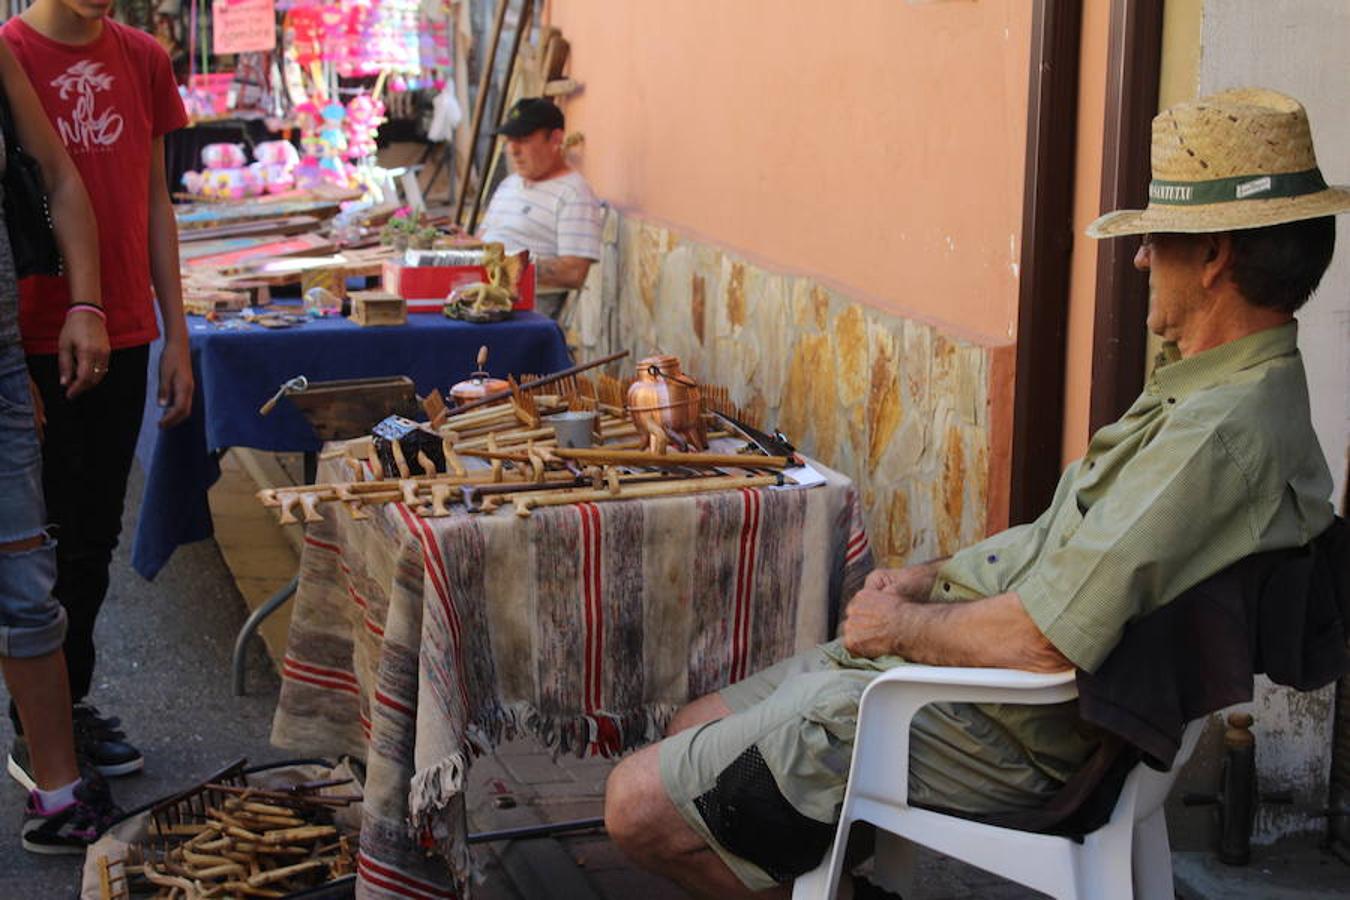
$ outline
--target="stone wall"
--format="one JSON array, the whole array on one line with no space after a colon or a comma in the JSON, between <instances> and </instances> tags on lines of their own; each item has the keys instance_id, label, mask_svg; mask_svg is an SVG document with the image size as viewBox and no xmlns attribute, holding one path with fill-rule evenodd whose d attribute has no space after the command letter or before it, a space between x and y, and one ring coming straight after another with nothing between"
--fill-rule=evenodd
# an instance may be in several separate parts
<instances>
[{"instance_id":1,"label":"stone wall","mask_svg":"<svg viewBox=\"0 0 1350 900\"><path fill-rule=\"evenodd\" d=\"M872 546L877 558L895 563L947 554L1005 523L1013 345L993 347L959 339L930 324L880 312L806 277L783 274L660 226L610 212L606 225L604 258L565 321L579 360L629 348L632 361L658 351L679 356L685 372L702 382L729 387L733 401L768 425L780 428L804 452L853 478L862 491Z\"/></svg>"}]
</instances>

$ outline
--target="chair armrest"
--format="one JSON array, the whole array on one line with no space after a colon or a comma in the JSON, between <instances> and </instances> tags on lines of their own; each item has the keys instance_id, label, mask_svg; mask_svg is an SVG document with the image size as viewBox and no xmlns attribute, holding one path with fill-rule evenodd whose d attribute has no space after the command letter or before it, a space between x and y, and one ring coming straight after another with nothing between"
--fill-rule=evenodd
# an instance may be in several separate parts
<instances>
[{"instance_id":1,"label":"chair armrest","mask_svg":"<svg viewBox=\"0 0 1350 900\"><path fill-rule=\"evenodd\" d=\"M955 688L968 687L977 692L983 688L1024 690L1033 691L1075 683L1076 670L1070 669L1053 673L1039 673L1016 669L984 667L948 667L915 664L897 666L882 673L870 683L869 690L882 683L899 682L917 685L941 685ZM1019 702L1036 702L1029 699Z\"/></svg>"},{"instance_id":2,"label":"chair armrest","mask_svg":"<svg viewBox=\"0 0 1350 900\"><path fill-rule=\"evenodd\" d=\"M868 685L861 698L853 758L850 789L865 796L873 796L901 806L907 804L910 725L917 710L931 703L1002 703L1035 705L1067 702L1077 696L1075 670L1047 674L1008 669L900 665L881 674Z\"/></svg>"}]
</instances>

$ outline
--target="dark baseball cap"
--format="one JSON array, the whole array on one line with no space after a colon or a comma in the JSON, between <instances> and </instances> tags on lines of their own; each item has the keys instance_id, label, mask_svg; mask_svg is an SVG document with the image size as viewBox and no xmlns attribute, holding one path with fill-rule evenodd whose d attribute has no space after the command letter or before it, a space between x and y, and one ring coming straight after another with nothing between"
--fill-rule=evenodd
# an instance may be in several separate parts
<instances>
[{"instance_id":1,"label":"dark baseball cap","mask_svg":"<svg viewBox=\"0 0 1350 900\"><path fill-rule=\"evenodd\" d=\"M508 137L524 137L542 129L564 129L565 122L563 113L552 101L544 98L523 98L515 103L507 115L505 122L497 129L496 133Z\"/></svg>"}]
</instances>

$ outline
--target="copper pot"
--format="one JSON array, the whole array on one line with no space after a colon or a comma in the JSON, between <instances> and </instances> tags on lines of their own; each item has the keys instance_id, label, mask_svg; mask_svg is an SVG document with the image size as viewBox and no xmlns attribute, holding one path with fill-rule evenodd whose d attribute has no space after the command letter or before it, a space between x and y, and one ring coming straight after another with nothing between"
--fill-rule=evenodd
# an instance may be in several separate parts
<instances>
[{"instance_id":1,"label":"copper pot","mask_svg":"<svg viewBox=\"0 0 1350 900\"><path fill-rule=\"evenodd\" d=\"M449 391L456 405L461 405L478 400L487 395L509 389L509 383L502 379L492 377L485 369L488 355L488 347L482 346L479 351L477 359L478 369L467 379L454 384ZM500 402L506 402L508 398L503 398Z\"/></svg>"},{"instance_id":2,"label":"copper pot","mask_svg":"<svg viewBox=\"0 0 1350 900\"><path fill-rule=\"evenodd\" d=\"M637 366L637 378L630 387L627 396L627 410L643 440L643 449L662 453L673 437L693 450L702 450L707 448L706 432L701 413L701 394L696 383L681 372L679 360L673 356L653 356L641 360Z\"/></svg>"}]
</instances>

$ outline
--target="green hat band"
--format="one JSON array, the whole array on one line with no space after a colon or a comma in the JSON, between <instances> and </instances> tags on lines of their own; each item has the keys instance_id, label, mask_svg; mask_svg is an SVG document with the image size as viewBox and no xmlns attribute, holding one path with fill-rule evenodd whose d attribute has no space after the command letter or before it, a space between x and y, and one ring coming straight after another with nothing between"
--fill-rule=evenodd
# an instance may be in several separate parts
<instances>
[{"instance_id":1,"label":"green hat band","mask_svg":"<svg viewBox=\"0 0 1350 900\"><path fill-rule=\"evenodd\" d=\"M1326 189L1327 185L1319 169L1315 168L1299 172L1252 176L1239 176L1200 182L1154 180L1149 184L1149 205L1182 206L1205 205L1251 199L1265 199L1294 197L1318 192Z\"/></svg>"}]
</instances>

